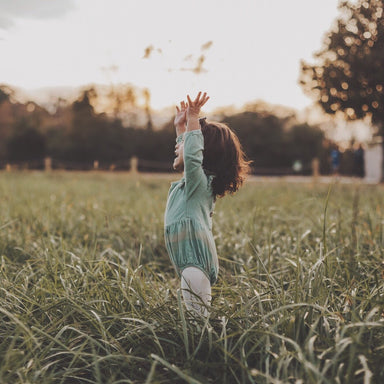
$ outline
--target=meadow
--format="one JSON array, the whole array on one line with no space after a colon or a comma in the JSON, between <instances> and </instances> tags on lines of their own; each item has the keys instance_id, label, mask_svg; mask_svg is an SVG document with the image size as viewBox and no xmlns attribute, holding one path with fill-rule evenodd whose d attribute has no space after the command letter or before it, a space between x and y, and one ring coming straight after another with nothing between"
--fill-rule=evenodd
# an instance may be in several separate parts
<instances>
[{"instance_id":1,"label":"meadow","mask_svg":"<svg viewBox=\"0 0 384 384\"><path fill-rule=\"evenodd\" d=\"M163 241L163 214L170 180L177 180L177 175L158 177L112 173L78 173L2 172L0 180L0 383L114 383L220 383L293 383L297 384L340 383L384 383L384 186L336 183L326 184L249 181L237 195L218 200L214 216L214 231L220 262L219 280L213 288L212 308L208 319L198 318L185 310L178 291L179 281L169 261Z\"/></svg>"}]
</instances>

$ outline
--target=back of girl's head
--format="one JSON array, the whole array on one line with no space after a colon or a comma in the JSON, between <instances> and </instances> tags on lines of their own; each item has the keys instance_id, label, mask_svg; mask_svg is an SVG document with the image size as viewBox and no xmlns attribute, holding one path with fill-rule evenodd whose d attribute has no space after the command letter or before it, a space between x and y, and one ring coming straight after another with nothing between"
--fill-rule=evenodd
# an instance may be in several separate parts
<instances>
[{"instance_id":1,"label":"back of girl's head","mask_svg":"<svg viewBox=\"0 0 384 384\"><path fill-rule=\"evenodd\" d=\"M204 138L203 167L207 173L211 173L215 176L212 182L213 195L222 197L227 193L235 193L243 183L250 169L249 164L242 149L241 145L237 137L228 126L222 123L205 121L205 119L200 119L201 128Z\"/></svg>"}]
</instances>

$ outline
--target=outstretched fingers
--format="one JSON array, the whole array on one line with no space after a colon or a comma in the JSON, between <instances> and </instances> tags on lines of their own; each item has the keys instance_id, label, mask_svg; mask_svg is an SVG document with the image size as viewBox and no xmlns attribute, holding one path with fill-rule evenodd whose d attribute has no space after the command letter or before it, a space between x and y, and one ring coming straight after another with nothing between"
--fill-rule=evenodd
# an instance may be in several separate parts
<instances>
[{"instance_id":1,"label":"outstretched fingers","mask_svg":"<svg viewBox=\"0 0 384 384\"><path fill-rule=\"evenodd\" d=\"M193 102L188 94L187 97L187 98L190 105L197 106L198 103L201 95L201 93L200 91Z\"/></svg>"},{"instance_id":2,"label":"outstretched fingers","mask_svg":"<svg viewBox=\"0 0 384 384\"><path fill-rule=\"evenodd\" d=\"M200 106L203 106L209 99L209 95L208 97L206 91L203 95L202 99L200 101Z\"/></svg>"},{"instance_id":3,"label":"outstretched fingers","mask_svg":"<svg viewBox=\"0 0 384 384\"><path fill-rule=\"evenodd\" d=\"M209 97L205 91L202 96L202 92L199 92L197 96L193 102L188 94L187 97L187 99L190 106L197 107L201 107L208 101Z\"/></svg>"},{"instance_id":4,"label":"outstretched fingers","mask_svg":"<svg viewBox=\"0 0 384 384\"><path fill-rule=\"evenodd\" d=\"M180 107L176 105L176 109L178 113L181 111L185 111L187 109L188 105L188 104L183 101L181 102L180 103Z\"/></svg>"}]
</instances>

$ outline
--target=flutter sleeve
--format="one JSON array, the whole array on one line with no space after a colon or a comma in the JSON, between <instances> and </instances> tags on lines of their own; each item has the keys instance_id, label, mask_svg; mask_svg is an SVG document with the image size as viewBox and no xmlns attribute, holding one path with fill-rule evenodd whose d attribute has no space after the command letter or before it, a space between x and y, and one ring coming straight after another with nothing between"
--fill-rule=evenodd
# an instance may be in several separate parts
<instances>
[{"instance_id":1,"label":"flutter sleeve","mask_svg":"<svg viewBox=\"0 0 384 384\"><path fill-rule=\"evenodd\" d=\"M187 194L190 195L194 193L197 188L198 188L202 181L206 179L202 166L203 161L204 139L203 135L200 129L199 130L187 131L184 135L184 172Z\"/></svg>"}]
</instances>

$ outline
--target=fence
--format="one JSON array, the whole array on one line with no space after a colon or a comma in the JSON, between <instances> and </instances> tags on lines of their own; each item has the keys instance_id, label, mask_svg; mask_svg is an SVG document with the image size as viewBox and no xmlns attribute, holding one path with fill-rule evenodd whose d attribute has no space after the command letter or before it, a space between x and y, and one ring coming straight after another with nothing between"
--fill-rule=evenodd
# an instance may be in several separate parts
<instances>
[{"instance_id":1,"label":"fence","mask_svg":"<svg viewBox=\"0 0 384 384\"><path fill-rule=\"evenodd\" d=\"M7 171L26 170L43 170L48 171L57 170L80 171L95 171L99 170L106 171L120 171L143 172L170 172L173 170L171 162L162 162L150 161L133 157L129 159L125 159L113 161L101 161L97 160L91 161L73 161L63 160L47 157L48 158L25 161L0 161L0 168Z\"/></svg>"},{"instance_id":2,"label":"fence","mask_svg":"<svg viewBox=\"0 0 384 384\"><path fill-rule=\"evenodd\" d=\"M48 172L55 170L80 171L129 171L133 173L145 173L149 172L158 173L168 173L173 172L172 162L165 162L134 158L128 159L124 159L116 161L101 161L97 160L84 162L63 160L48 157L44 159L14 162L0 161L0 168L9 172L19 170L44 170ZM256 166L252 168L252 173L261 176L309 175L315 176L319 176L319 159L313 159L312 164L308 164L295 170L295 167L260 167Z\"/></svg>"}]
</instances>

